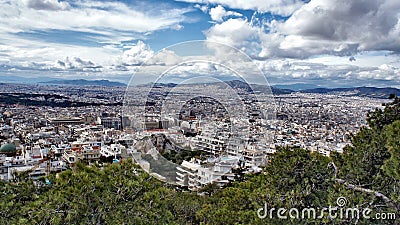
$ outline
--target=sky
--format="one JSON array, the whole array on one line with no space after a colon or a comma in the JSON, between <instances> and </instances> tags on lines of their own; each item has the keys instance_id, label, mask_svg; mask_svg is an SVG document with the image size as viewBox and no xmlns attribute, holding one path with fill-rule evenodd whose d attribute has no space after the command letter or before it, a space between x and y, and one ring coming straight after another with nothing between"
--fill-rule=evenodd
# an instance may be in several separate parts
<instances>
[{"instance_id":1,"label":"sky","mask_svg":"<svg viewBox=\"0 0 400 225\"><path fill-rule=\"evenodd\" d=\"M143 66L159 67L161 72L186 59L182 54L196 54L201 50L189 47L182 50L169 46L193 40L202 40L225 44L246 54L252 59L257 68L261 70L270 84L306 83L329 87L368 86L400 88L400 1L396 0L227 0L172 0L168 1L154 0L129 1L61 0L0 0L0 81L14 77L20 79L26 78L103 79L126 82ZM210 68L216 70L213 66L192 66L188 67L195 72L197 68L203 70ZM229 51L217 51L225 60L229 60ZM141 65L158 56L156 63Z\"/></svg>"}]
</instances>

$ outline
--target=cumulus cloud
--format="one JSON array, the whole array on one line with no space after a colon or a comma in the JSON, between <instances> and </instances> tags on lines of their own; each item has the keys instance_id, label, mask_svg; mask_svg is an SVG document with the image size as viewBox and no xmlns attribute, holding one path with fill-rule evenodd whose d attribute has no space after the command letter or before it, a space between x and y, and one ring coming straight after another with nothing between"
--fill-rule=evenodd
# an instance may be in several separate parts
<instances>
[{"instance_id":1,"label":"cumulus cloud","mask_svg":"<svg viewBox=\"0 0 400 225\"><path fill-rule=\"evenodd\" d=\"M364 51L381 51L400 52L400 13L400 2L395 0L372 0L368 1L360 0L349 1L341 0L336 1L324 0L312 0L296 11L286 20L261 21L254 16L250 21L238 18L225 21L210 28L206 33L207 40L215 40L230 44L240 48L250 50L249 54L257 58L285 57L292 58L307 58L311 56L325 54L343 56L351 56ZM256 55L254 50L258 51ZM218 19L221 17L214 16Z\"/></svg>"},{"instance_id":2,"label":"cumulus cloud","mask_svg":"<svg viewBox=\"0 0 400 225\"><path fill-rule=\"evenodd\" d=\"M173 68L173 69L168 72L168 76L174 76L184 78L188 78L194 76L202 76L223 75L228 72L227 71L227 70L214 64L206 62L192 62L188 63L185 63Z\"/></svg>"},{"instance_id":3,"label":"cumulus cloud","mask_svg":"<svg viewBox=\"0 0 400 225\"><path fill-rule=\"evenodd\" d=\"M243 48L250 47L253 45L258 43L258 28L251 26L247 20L240 18L232 18L219 24L216 24L207 31L205 33L208 41L213 41L218 42L230 45L238 48L242 50L247 50Z\"/></svg>"},{"instance_id":4,"label":"cumulus cloud","mask_svg":"<svg viewBox=\"0 0 400 225\"><path fill-rule=\"evenodd\" d=\"M220 5L217 6L211 9L209 14L210 14L212 20L219 22L222 22L225 17L232 16L241 16L243 15L237 12L231 11L227 11Z\"/></svg>"},{"instance_id":5,"label":"cumulus cloud","mask_svg":"<svg viewBox=\"0 0 400 225\"><path fill-rule=\"evenodd\" d=\"M70 58L71 57L67 57L63 60L57 60L54 64L54 65L49 67L47 66L48 69L70 70L77 71L83 71L98 72L102 71L102 66L96 64L89 60L84 60L78 57L74 57Z\"/></svg>"},{"instance_id":6,"label":"cumulus cloud","mask_svg":"<svg viewBox=\"0 0 400 225\"><path fill-rule=\"evenodd\" d=\"M65 57L64 59L60 59L53 62L36 62L14 63L9 63L1 65L0 71L8 71L8 72L12 71L16 72L17 71L30 71L31 73L56 72L56 73L61 72L65 72L67 71L73 73L87 72L89 73L98 72L102 72L104 68L100 65L96 64L89 60L85 60L78 57Z\"/></svg>"},{"instance_id":7,"label":"cumulus cloud","mask_svg":"<svg viewBox=\"0 0 400 225\"><path fill-rule=\"evenodd\" d=\"M195 4L194 7L200 9L203 13L207 13L208 11L208 6L206 5Z\"/></svg>"},{"instance_id":8,"label":"cumulus cloud","mask_svg":"<svg viewBox=\"0 0 400 225\"><path fill-rule=\"evenodd\" d=\"M334 87L347 85L350 86L367 86L369 81L374 86L389 86L395 84L400 84L400 78L398 75L400 68L390 65L385 64L375 67L363 67L352 65L339 64L335 65L328 65L320 63L313 63L291 59L273 59L275 60L261 61L256 61L259 67L267 76L269 80L275 83L283 84L287 82L304 82L317 84L328 87Z\"/></svg>"},{"instance_id":9,"label":"cumulus cloud","mask_svg":"<svg viewBox=\"0 0 400 225\"><path fill-rule=\"evenodd\" d=\"M349 84L354 80L391 81L400 83L398 54L400 50L400 2L396 0L312 0L307 3L295 0L286 1L282 0L267 1L263 0L246 1L232 0L181 0L196 3L195 7L208 14L214 22L208 30L204 31L207 40L228 44L247 53L256 60L262 70L273 79L315 80L346 80ZM20 69L35 69L39 70L101 72L111 74L123 71L131 72L144 62L148 62L148 67L157 72L159 68L164 68L184 60L171 50L163 50L154 57L155 53L148 45L141 41L128 46L125 41L143 39L154 31L166 29L179 30L183 28L182 22L187 22L185 14L194 9L184 8L158 8L152 11L141 10L139 6L134 8L122 2L93 0L68 2L59 0L18 0L2 3L0 26L1 41L0 46L0 63L6 65L7 70ZM104 41L110 45L104 46L81 46L48 42L43 40L23 38L23 34L55 30L85 33L89 37L96 39L95 44ZM345 65L305 62L322 56L341 56ZM373 62L374 66L369 64L368 52L383 52L390 55L391 61L387 56L381 55L383 62ZM257 11L250 20L230 9L251 9ZM236 57L229 54L231 49L218 47L215 52L217 58ZM186 65L186 71L213 71L214 68L195 65ZM289 16L287 20L280 17L276 20L269 13ZM393 57L397 60L394 64Z\"/></svg>"},{"instance_id":10,"label":"cumulus cloud","mask_svg":"<svg viewBox=\"0 0 400 225\"><path fill-rule=\"evenodd\" d=\"M154 51L146 44L142 41L139 40L136 44L132 46L128 49L124 51L121 57L121 63L126 66L138 66L143 63L150 59L154 54Z\"/></svg>"},{"instance_id":11,"label":"cumulus cloud","mask_svg":"<svg viewBox=\"0 0 400 225\"><path fill-rule=\"evenodd\" d=\"M298 0L254 0L250 1L246 0L177 0L179 1L192 3L205 4L217 4L225 6L234 9L254 10L261 12L268 12L272 13L286 16L290 15L304 4L302 1Z\"/></svg>"},{"instance_id":12,"label":"cumulus cloud","mask_svg":"<svg viewBox=\"0 0 400 225\"><path fill-rule=\"evenodd\" d=\"M337 1L323 0L313 0L297 11L286 21L279 28L279 32L285 36L279 46L282 50L287 50L299 48L303 48L307 53L312 54L312 48L320 48L322 53L326 53L342 55L350 55L360 51L383 50L396 51L400 51L400 25L399 13L400 9L400 2L395 0L371 0L367 1L361 0L349 1L341 0Z\"/></svg>"},{"instance_id":13,"label":"cumulus cloud","mask_svg":"<svg viewBox=\"0 0 400 225\"><path fill-rule=\"evenodd\" d=\"M55 0L25 0L25 2L29 8L35 9L38 10L49 10L51 11L56 10L54 11L60 10L64 10L69 8L70 6L68 2Z\"/></svg>"},{"instance_id":14,"label":"cumulus cloud","mask_svg":"<svg viewBox=\"0 0 400 225\"><path fill-rule=\"evenodd\" d=\"M125 46L125 49L120 56L116 57L112 65L108 67L110 70L125 71L136 71L141 70L142 73L150 72L151 71L160 73L168 68L168 66L175 65L181 62L182 58L176 54L173 50L163 49L158 52L154 52L147 44L140 40L137 43L130 46Z\"/></svg>"},{"instance_id":15,"label":"cumulus cloud","mask_svg":"<svg viewBox=\"0 0 400 225\"><path fill-rule=\"evenodd\" d=\"M5 63L13 66L27 66L32 62L49 65L49 68L54 68L58 70L54 65L57 60L64 61L68 56L71 61L75 57L88 60L96 65L107 65L109 61L111 61L110 56L119 55L121 54L121 50L117 48L94 47L90 46L83 46L77 47L73 45L50 43L43 42L40 40L11 39L9 44L0 44L0 51L1 56L0 63ZM7 36L2 36L2 40L6 40ZM37 66L32 68L37 69Z\"/></svg>"},{"instance_id":16,"label":"cumulus cloud","mask_svg":"<svg viewBox=\"0 0 400 225\"><path fill-rule=\"evenodd\" d=\"M145 63L148 65L162 65L167 66L174 65L179 63L183 60L182 57L178 56L175 52L167 49L163 49L160 51L155 55L147 62Z\"/></svg>"},{"instance_id":17,"label":"cumulus cloud","mask_svg":"<svg viewBox=\"0 0 400 225\"><path fill-rule=\"evenodd\" d=\"M182 22L186 20L185 13L194 10L188 7L174 8L168 4L157 4L153 3L139 4L133 7L123 2L94 0L76 1L52 0L15 0L15 1L1 1L0 22L0 64L7 65L7 71L15 71L26 70L41 72L45 71L57 73L67 71L74 73L84 72L88 74L107 71L107 75L125 71L130 72L134 64L139 64L151 57L155 53L147 46L142 41L126 48L122 48L133 40L144 39L155 31L167 29L178 30L183 28ZM65 39L61 41L61 35L65 35Z\"/></svg>"}]
</instances>

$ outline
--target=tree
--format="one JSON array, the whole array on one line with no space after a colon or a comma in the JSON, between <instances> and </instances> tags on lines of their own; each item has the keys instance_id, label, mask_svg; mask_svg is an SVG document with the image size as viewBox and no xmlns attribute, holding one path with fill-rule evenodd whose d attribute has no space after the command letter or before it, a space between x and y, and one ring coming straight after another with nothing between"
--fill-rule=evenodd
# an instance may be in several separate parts
<instances>
[{"instance_id":1,"label":"tree","mask_svg":"<svg viewBox=\"0 0 400 225\"><path fill-rule=\"evenodd\" d=\"M393 102L386 104L384 109L377 109L374 111L369 113L367 117L368 126L379 131L381 131L385 125L388 125L392 123L397 120L400 120L400 99L399 97L395 97L393 101Z\"/></svg>"},{"instance_id":2,"label":"tree","mask_svg":"<svg viewBox=\"0 0 400 225\"><path fill-rule=\"evenodd\" d=\"M386 146L390 154L390 158L389 159L385 161L384 166L383 168L386 174L398 180L400 180L400 120L399 120L384 128L386 129L384 131L384 135L386 138Z\"/></svg>"}]
</instances>

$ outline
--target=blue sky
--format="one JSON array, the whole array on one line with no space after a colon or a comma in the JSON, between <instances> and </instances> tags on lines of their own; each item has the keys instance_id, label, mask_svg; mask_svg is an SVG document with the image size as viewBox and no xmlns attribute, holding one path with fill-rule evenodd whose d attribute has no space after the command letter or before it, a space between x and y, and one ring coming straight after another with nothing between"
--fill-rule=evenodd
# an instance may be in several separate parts
<instances>
[{"instance_id":1,"label":"blue sky","mask_svg":"<svg viewBox=\"0 0 400 225\"><path fill-rule=\"evenodd\" d=\"M169 1L147 0L140 1L54 0L0 0L1 9L0 32L0 81L12 77L45 77L71 79L76 78L128 81L140 64L153 57L161 50L179 42L198 40L214 41L232 46L248 54L262 71L271 84L309 83L325 86L385 86L400 87L400 2L396 0L313 0L309 1L291 0L189 0ZM176 58L177 53L164 51L163 56L168 60ZM195 50L188 48L188 52Z\"/></svg>"}]
</instances>

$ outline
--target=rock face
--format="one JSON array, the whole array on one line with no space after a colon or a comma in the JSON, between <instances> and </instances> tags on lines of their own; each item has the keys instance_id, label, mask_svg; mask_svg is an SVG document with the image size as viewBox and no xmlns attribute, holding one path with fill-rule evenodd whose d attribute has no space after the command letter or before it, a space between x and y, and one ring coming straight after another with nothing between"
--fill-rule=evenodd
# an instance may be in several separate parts
<instances>
[{"instance_id":1,"label":"rock face","mask_svg":"<svg viewBox=\"0 0 400 225\"><path fill-rule=\"evenodd\" d=\"M172 143L164 134L153 137L155 138L156 146L160 152L161 151L180 150L180 148Z\"/></svg>"},{"instance_id":2,"label":"rock face","mask_svg":"<svg viewBox=\"0 0 400 225\"><path fill-rule=\"evenodd\" d=\"M172 150L177 151L181 150L180 146L175 145L163 134L154 134L149 137L147 137L139 141L135 144L135 149L140 150L142 154L146 154L150 151L155 147L160 153L168 152Z\"/></svg>"},{"instance_id":3,"label":"rock face","mask_svg":"<svg viewBox=\"0 0 400 225\"><path fill-rule=\"evenodd\" d=\"M141 140L136 142L134 148L141 152L141 153L146 154L147 154L148 150L149 152L153 146L153 145L150 139L149 138L145 138Z\"/></svg>"},{"instance_id":4,"label":"rock face","mask_svg":"<svg viewBox=\"0 0 400 225\"><path fill-rule=\"evenodd\" d=\"M144 138L136 143L134 147L138 152L142 153L135 157L135 158L139 163L142 167L147 167L144 169L157 177L162 180L176 182L176 164L161 156L166 153L171 153L172 150L177 149L177 146L173 145L168 139L165 135L159 134L155 134Z\"/></svg>"}]
</instances>

